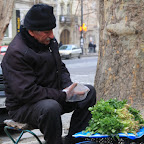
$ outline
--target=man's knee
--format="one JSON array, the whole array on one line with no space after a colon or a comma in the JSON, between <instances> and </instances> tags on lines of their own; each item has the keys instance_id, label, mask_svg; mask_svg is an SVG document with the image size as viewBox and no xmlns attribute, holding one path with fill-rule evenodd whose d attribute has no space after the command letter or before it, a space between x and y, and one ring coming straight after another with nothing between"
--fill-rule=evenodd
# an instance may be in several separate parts
<instances>
[{"instance_id":1,"label":"man's knee","mask_svg":"<svg viewBox=\"0 0 144 144\"><path fill-rule=\"evenodd\" d=\"M89 85L86 86L91 90L89 91L93 91L91 92L96 93L96 91L94 87L95 86Z\"/></svg>"},{"instance_id":2,"label":"man's knee","mask_svg":"<svg viewBox=\"0 0 144 144\"><path fill-rule=\"evenodd\" d=\"M91 85L86 85L90 90L87 95L87 96L83 101L79 102L79 106L80 108L84 108L85 107L86 108L92 106L96 103L96 92L95 88Z\"/></svg>"},{"instance_id":3,"label":"man's knee","mask_svg":"<svg viewBox=\"0 0 144 144\"><path fill-rule=\"evenodd\" d=\"M96 92L95 88L91 85L87 85L87 86L90 90L88 94L90 94L92 98L96 98Z\"/></svg>"},{"instance_id":4,"label":"man's knee","mask_svg":"<svg viewBox=\"0 0 144 144\"><path fill-rule=\"evenodd\" d=\"M40 102L39 103L41 107L40 109L42 110L40 110L42 115L43 114L46 115L44 114L49 114L53 113L54 115L54 113L59 114L61 114L61 110L62 112L60 104L56 101L51 99L45 99L47 100L43 100Z\"/></svg>"}]
</instances>

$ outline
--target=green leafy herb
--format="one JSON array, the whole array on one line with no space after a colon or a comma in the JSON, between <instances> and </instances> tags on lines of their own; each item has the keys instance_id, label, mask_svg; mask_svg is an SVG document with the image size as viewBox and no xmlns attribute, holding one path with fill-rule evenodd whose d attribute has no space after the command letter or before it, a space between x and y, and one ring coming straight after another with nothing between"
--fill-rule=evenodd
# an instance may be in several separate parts
<instances>
[{"instance_id":1,"label":"green leafy herb","mask_svg":"<svg viewBox=\"0 0 144 144\"><path fill-rule=\"evenodd\" d=\"M90 113L91 111L92 117L90 121L89 120L89 125L86 129L85 132L89 131L92 134L97 133L111 135L117 134L121 132L126 133L132 133L136 134L137 131L143 126L144 126L144 121L139 111L133 108L129 105L128 105L126 100L120 101L119 101L116 99L112 99L105 101L102 98L102 100L97 102L97 104L92 107L89 108Z\"/></svg>"}]
</instances>

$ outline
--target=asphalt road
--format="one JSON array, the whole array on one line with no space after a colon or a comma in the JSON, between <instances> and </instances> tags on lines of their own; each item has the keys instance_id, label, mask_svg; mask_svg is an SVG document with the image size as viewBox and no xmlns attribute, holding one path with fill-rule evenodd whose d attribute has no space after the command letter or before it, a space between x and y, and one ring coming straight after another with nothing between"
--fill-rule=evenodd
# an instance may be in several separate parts
<instances>
[{"instance_id":1,"label":"asphalt road","mask_svg":"<svg viewBox=\"0 0 144 144\"><path fill-rule=\"evenodd\" d=\"M64 60L63 61L68 69L69 70L72 81L75 82L85 84L89 84L94 85L94 80L96 72L97 63L98 57L96 56L93 56L89 57L83 57L80 59L76 58Z\"/></svg>"}]
</instances>

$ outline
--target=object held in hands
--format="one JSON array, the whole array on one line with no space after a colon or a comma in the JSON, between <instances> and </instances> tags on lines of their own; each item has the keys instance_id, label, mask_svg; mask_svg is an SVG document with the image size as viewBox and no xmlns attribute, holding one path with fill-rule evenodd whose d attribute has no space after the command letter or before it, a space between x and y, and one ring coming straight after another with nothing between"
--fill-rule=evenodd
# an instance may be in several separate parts
<instances>
[{"instance_id":1,"label":"object held in hands","mask_svg":"<svg viewBox=\"0 0 144 144\"><path fill-rule=\"evenodd\" d=\"M71 89L71 93L72 95L65 101L69 102L72 102L81 101L85 99L87 95L90 90L88 87L82 84L75 84L75 83L71 85L75 86Z\"/></svg>"}]
</instances>

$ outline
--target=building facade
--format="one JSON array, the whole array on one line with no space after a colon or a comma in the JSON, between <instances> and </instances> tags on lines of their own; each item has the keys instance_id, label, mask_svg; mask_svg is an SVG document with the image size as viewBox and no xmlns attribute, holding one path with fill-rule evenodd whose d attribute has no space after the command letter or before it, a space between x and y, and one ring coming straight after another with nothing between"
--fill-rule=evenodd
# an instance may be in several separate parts
<instances>
[{"instance_id":1,"label":"building facade","mask_svg":"<svg viewBox=\"0 0 144 144\"><path fill-rule=\"evenodd\" d=\"M15 0L15 4L13 12L13 15L8 28L5 34L5 36L3 40L3 45L8 45L10 42L14 37L20 30L20 26L23 22L24 17L27 12L31 7L33 4L40 3L46 3L53 6L54 8L54 13L56 17L56 20L57 26L54 30L54 34L58 42L62 42L62 44L75 44L79 46L80 46L80 41L81 33L79 29L82 23L81 24L82 14L81 16L82 8L83 5L83 22L87 27L87 31L83 31L84 46L83 44L84 53L87 54L88 52L88 44L90 40L97 45L97 51L98 49L98 45L99 37L98 39L99 31L98 16L98 12L97 1L95 0L45 0Z\"/></svg>"}]
</instances>

